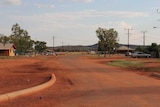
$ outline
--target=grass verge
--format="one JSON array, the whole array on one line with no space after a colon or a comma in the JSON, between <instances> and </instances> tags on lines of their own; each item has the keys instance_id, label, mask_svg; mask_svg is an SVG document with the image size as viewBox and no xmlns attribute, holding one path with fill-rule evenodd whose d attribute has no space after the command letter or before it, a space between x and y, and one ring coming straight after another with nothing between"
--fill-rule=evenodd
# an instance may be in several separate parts
<instances>
[{"instance_id":1,"label":"grass verge","mask_svg":"<svg viewBox=\"0 0 160 107\"><path fill-rule=\"evenodd\" d=\"M144 67L144 63L142 62L133 61L129 61L123 60L124 61L120 60L116 60L118 61L113 61L109 62L109 65L121 67L126 68L135 68L139 69Z\"/></svg>"},{"instance_id":2,"label":"grass verge","mask_svg":"<svg viewBox=\"0 0 160 107\"><path fill-rule=\"evenodd\" d=\"M155 67L153 68L152 66L151 68L146 68L145 70L147 71L151 71L160 72L160 67Z\"/></svg>"}]
</instances>

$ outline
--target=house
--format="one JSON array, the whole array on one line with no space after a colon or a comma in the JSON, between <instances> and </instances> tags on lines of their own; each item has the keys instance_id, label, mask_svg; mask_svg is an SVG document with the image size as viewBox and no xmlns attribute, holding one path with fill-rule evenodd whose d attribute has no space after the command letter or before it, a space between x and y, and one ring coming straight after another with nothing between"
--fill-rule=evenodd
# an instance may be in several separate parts
<instances>
[{"instance_id":1,"label":"house","mask_svg":"<svg viewBox=\"0 0 160 107\"><path fill-rule=\"evenodd\" d=\"M16 48L14 44L9 43L3 44L5 43L0 43L0 56L15 56L15 52Z\"/></svg>"},{"instance_id":2,"label":"house","mask_svg":"<svg viewBox=\"0 0 160 107\"><path fill-rule=\"evenodd\" d=\"M136 50L132 48L128 48L127 46L121 46L117 49L117 53L125 54L125 53L129 51L130 52L132 52Z\"/></svg>"}]
</instances>

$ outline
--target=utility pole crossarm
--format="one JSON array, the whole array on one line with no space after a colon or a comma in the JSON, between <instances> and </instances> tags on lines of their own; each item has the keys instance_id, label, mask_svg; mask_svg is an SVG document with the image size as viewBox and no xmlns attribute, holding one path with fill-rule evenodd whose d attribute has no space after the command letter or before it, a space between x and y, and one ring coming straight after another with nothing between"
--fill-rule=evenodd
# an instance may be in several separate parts
<instances>
[{"instance_id":1,"label":"utility pole crossarm","mask_svg":"<svg viewBox=\"0 0 160 107\"><path fill-rule=\"evenodd\" d=\"M128 31L128 53L129 51L129 40L130 34L130 30L134 30L132 29L128 29L130 28L126 29L124 29Z\"/></svg>"},{"instance_id":2,"label":"utility pole crossarm","mask_svg":"<svg viewBox=\"0 0 160 107\"><path fill-rule=\"evenodd\" d=\"M53 54L54 52L54 43L55 37L53 35Z\"/></svg>"},{"instance_id":3,"label":"utility pole crossarm","mask_svg":"<svg viewBox=\"0 0 160 107\"><path fill-rule=\"evenodd\" d=\"M141 31L143 34L143 46L145 46L145 34L148 32L146 31Z\"/></svg>"}]
</instances>

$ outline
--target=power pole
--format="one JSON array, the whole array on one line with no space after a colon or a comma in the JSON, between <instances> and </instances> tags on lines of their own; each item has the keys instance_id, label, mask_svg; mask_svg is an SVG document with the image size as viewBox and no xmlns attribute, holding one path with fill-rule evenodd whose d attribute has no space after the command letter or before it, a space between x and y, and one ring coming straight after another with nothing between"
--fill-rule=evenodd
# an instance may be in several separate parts
<instances>
[{"instance_id":1,"label":"power pole","mask_svg":"<svg viewBox=\"0 0 160 107\"><path fill-rule=\"evenodd\" d=\"M127 30L128 38L128 53L129 51L129 40L130 34L130 30L134 30L132 29L128 29L130 28L124 30Z\"/></svg>"},{"instance_id":2,"label":"power pole","mask_svg":"<svg viewBox=\"0 0 160 107\"><path fill-rule=\"evenodd\" d=\"M148 31L142 31L143 35L143 46L145 46L145 33Z\"/></svg>"},{"instance_id":3,"label":"power pole","mask_svg":"<svg viewBox=\"0 0 160 107\"><path fill-rule=\"evenodd\" d=\"M64 42L62 42L62 53L64 50L63 46Z\"/></svg>"},{"instance_id":4,"label":"power pole","mask_svg":"<svg viewBox=\"0 0 160 107\"><path fill-rule=\"evenodd\" d=\"M54 52L54 43L55 37L53 35L53 54Z\"/></svg>"}]
</instances>

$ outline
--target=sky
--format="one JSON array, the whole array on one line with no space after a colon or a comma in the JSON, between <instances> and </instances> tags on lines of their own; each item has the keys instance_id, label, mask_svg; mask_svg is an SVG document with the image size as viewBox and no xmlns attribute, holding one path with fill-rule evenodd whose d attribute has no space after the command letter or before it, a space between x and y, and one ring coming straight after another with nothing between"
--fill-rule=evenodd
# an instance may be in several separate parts
<instances>
[{"instance_id":1,"label":"sky","mask_svg":"<svg viewBox=\"0 0 160 107\"><path fill-rule=\"evenodd\" d=\"M143 36L145 36L145 45L150 45L151 43L155 43L160 44L160 0L0 0L0 33L8 36L12 33L11 28L14 24L18 23L22 29L27 30L29 34L33 40L43 41L47 42L47 46L53 46L70 45L92 45L98 42L98 39L95 32L99 27L109 29L114 28L118 33L118 42L121 44L128 44L128 30L129 28L129 44L143 45ZM158 28L152 28L156 26Z\"/></svg>"}]
</instances>

